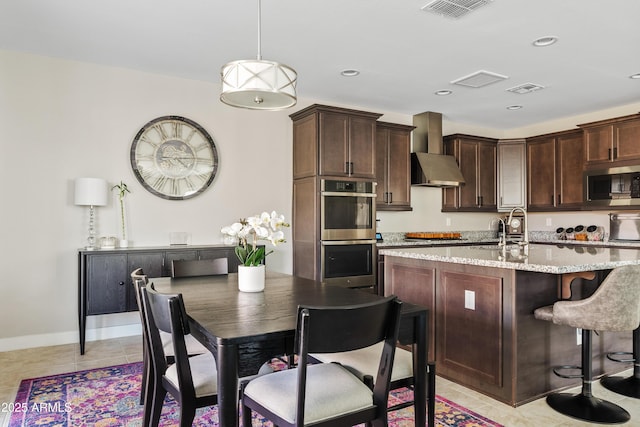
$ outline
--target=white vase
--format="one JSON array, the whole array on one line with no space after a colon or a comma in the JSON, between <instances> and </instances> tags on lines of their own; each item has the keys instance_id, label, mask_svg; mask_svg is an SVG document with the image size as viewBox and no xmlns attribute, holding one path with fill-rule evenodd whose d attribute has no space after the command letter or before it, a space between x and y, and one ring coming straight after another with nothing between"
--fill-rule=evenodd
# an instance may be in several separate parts
<instances>
[{"instance_id":1,"label":"white vase","mask_svg":"<svg viewBox=\"0 0 640 427\"><path fill-rule=\"evenodd\" d=\"M238 268L238 287L241 292L260 292L264 290L265 284L265 265L253 266L248 266L240 265Z\"/></svg>"},{"instance_id":2,"label":"white vase","mask_svg":"<svg viewBox=\"0 0 640 427\"><path fill-rule=\"evenodd\" d=\"M121 239L119 242L119 247L122 248L127 248L129 245L129 241L124 239Z\"/></svg>"}]
</instances>

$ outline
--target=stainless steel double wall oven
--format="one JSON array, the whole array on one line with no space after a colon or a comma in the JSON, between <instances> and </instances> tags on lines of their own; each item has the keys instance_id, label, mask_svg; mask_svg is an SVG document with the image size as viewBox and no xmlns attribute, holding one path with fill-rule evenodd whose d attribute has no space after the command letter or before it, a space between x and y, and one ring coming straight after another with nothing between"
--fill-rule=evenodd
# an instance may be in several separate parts
<instances>
[{"instance_id":1,"label":"stainless steel double wall oven","mask_svg":"<svg viewBox=\"0 0 640 427\"><path fill-rule=\"evenodd\" d=\"M321 179L321 216L320 220L321 232L321 273L323 282L357 288L375 287L375 268L376 246L375 231L376 218L375 187L376 183L372 181L358 181Z\"/></svg>"}]
</instances>

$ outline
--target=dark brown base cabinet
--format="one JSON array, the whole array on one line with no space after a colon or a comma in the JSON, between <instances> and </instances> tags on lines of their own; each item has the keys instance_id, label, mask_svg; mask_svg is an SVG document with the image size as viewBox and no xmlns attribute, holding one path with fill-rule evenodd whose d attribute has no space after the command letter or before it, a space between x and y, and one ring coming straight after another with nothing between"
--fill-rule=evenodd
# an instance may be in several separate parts
<instances>
[{"instance_id":1,"label":"dark brown base cabinet","mask_svg":"<svg viewBox=\"0 0 640 427\"><path fill-rule=\"evenodd\" d=\"M229 272L237 272L238 261L232 246L214 245L204 246L177 246L133 248L106 250L82 250L78 252L79 279L78 304L80 353L84 355L86 331L86 316L127 312L137 310L137 306L133 286L130 278L131 271L141 267L149 277L171 276L171 260L187 260L228 258L229 266Z\"/></svg>"},{"instance_id":2,"label":"dark brown base cabinet","mask_svg":"<svg viewBox=\"0 0 640 427\"><path fill-rule=\"evenodd\" d=\"M550 274L386 256L384 262L384 295L396 294L405 301L429 308L430 348L429 360L435 360L438 375L482 393L512 406L517 406L539 398L552 391L580 384L580 379L564 379L553 374L552 367L563 365L580 365L581 349L575 329L534 319L533 312L536 308L554 303L557 299L558 275ZM632 333L601 332L593 341L593 364L594 376L621 372L629 366L606 359L606 353L616 351L632 351ZM592 294L608 272L601 270L593 281L573 282L574 299L582 299Z\"/></svg>"}]
</instances>

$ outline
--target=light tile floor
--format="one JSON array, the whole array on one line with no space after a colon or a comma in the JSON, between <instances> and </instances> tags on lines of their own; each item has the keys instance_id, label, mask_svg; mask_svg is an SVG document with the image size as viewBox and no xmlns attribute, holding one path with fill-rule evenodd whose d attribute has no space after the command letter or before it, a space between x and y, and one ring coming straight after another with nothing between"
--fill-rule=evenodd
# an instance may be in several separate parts
<instances>
[{"instance_id":1,"label":"light tile floor","mask_svg":"<svg viewBox=\"0 0 640 427\"><path fill-rule=\"evenodd\" d=\"M21 379L37 377L138 361L142 358L141 337L135 336L108 340L87 342L85 355L79 355L79 344L73 344L20 350L0 353L0 403L13 403ZM442 378L437 377L437 394L457 403L506 426L523 427L554 427L587 426L594 424L577 421L557 413L548 407L543 398L524 405L514 408ZM631 420L625 426L640 426L640 400L620 396L605 389L596 383L593 390L594 395L611 401L620 405L631 413ZM0 412L0 426L7 426L9 418L9 414ZM630 370L620 375L630 375ZM578 392L580 389L574 389L569 392Z\"/></svg>"}]
</instances>

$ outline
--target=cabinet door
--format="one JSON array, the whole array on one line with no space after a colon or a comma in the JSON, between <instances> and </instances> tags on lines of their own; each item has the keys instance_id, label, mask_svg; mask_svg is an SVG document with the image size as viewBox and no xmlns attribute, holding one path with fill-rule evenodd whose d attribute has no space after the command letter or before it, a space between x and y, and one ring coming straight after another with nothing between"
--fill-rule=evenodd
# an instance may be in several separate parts
<instances>
[{"instance_id":1,"label":"cabinet door","mask_svg":"<svg viewBox=\"0 0 640 427\"><path fill-rule=\"evenodd\" d=\"M442 190L442 211L454 211L458 209L459 205L459 192L458 188L449 187ZM444 154L453 156L459 161L459 145L456 141L448 140L444 140ZM468 182L466 177L463 172L466 182Z\"/></svg>"},{"instance_id":2,"label":"cabinet door","mask_svg":"<svg viewBox=\"0 0 640 427\"><path fill-rule=\"evenodd\" d=\"M391 204L395 206L401 206L410 207L410 132L391 130L389 134L388 191L391 195Z\"/></svg>"},{"instance_id":3,"label":"cabinet door","mask_svg":"<svg viewBox=\"0 0 640 427\"><path fill-rule=\"evenodd\" d=\"M194 250L181 250L169 251L165 252L163 265L162 276L171 276L171 268L173 260L194 260L198 259L198 254L197 250L193 249Z\"/></svg>"},{"instance_id":4,"label":"cabinet door","mask_svg":"<svg viewBox=\"0 0 640 427\"><path fill-rule=\"evenodd\" d=\"M348 142L349 134L349 119L347 115L327 112L319 112L319 131L320 175L343 176L348 175L349 161Z\"/></svg>"},{"instance_id":5,"label":"cabinet door","mask_svg":"<svg viewBox=\"0 0 640 427\"><path fill-rule=\"evenodd\" d=\"M584 141L582 131L577 133L558 137L557 142L558 168L556 176L557 190L556 206L559 208L580 207L583 202L583 176L582 172L584 168Z\"/></svg>"},{"instance_id":6,"label":"cabinet door","mask_svg":"<svg viewBox=\"0 0 640 427\"><path fill-rule=\"evenodd\" d=\"M376 189L376 204L378 209L383 209L388 200L388 178L387 180L389 169L389 137L390 129L379 127L376 131L376 180L377 184Z\"/></svg>"},{"instance_id":7,"label":"cabinet door","mask_svg":"<svg viewBox=\"0 0 640 427\"><path fill-rule=\"evenodd\" d=\"M494 210L497 208L496 197L496 161L497 149L495 144L491 143L478 143L477 156L478 183L477 206L483 210Z\"/></svg>"},{"instance_id":8,"label":"cabinet door","mask_svg":"<svg viewBox=\"0 0 640 427\"><path fill-rule=\"evenodd\" d=\"M611 161L613 153L613 125L606 125L585 129L584 131L585 151L585 159L588 164L606 163Z\"/></svg>"},{"instance_id":9,"label":"cabinet door","mask_svg":"<svg viewBox=\"0 0 640 427\"><path fill-rule=\"evenodd\" d=\"M616 161L633 160L640 159L640 120L633 120L616 124L614 128L614 140L616 141L616 145L614 148L614 158Z\"/></svg>"},{"instance_id":10,"label":"cabinet door","mask_svg":"<svg viewBox=\"0 0 640 427\"><path fill-rule=\"evenodd\" d=\"M556 151L555 138L550 137L527 141L527 157L528 197L529 209L551 209L555 207L555 197Z\"/></svg>"},{"instance_id":11,"label":"cabinet door","mask_svg":"<svg viewBox=\"0 0 640 427\"><path fill-rule=\"evenodd\" d=\"M526 208L526 151L525 140L517 142L510 142L498 143L498 181L497 185L498 189L498 211L504 211L510 210L516 207Z\"/></svg>"},{"instance_id":12,"label":"cabinet door","mask_svg":"<svg viewBox=\"0 0 640 427\"><path fill-rule=\"evenodd\" d=\"M133 284L130 278L130 273L137 268L142 268L144 273L149 277L159 277L163 275L162 267L163 259L163 252L130 252L128 255L128 268L129 276L127 280L127 302L129 310L136 310L138 307Z\"/></svg>"},{"instance_id":13,"label":"cabinet door","mask_svg":"<svg viewBox=\"0 0 640 427\"><path fill-rule=\"evenodd\" d=\"M127 254L97 254L88 256L87 265L87 315L93 315L126 312L128 309L128 289L127 285L130 272L128 271Z\"/></svg>"},{"instance_id":14,"label":"cabinet door","mask_svg":"<svg viewBox=\"0 0 640 427\"><path fill-rule=\"evenodd\" d=\"M377 197L376 202L378 210L410 210L410 131L382 127L378 125L376 136L376 163Z\"/></svg>"},{"instance_id":15,"label":"cabinet door","mask_svg":"<svg viewBox=\"0 0 640 427\"><path fill-rule=\"evenodd\" d=\"M375 146L376 128L375 120L368 118L354 116L349 118L349 153L348 157L349 167L349 175L355 177L375 179L376 166L375 162L376 156Z\"/></svg>"},{"instance_id":16,"label":"cabinet door","mask_svg":"<svg viewBox=\"0 0 640 427\"><path fill-rule=\"evenodd\" d=\"M317 121L315 115L311 115L295 121L293 124L293 179L313 176L317 173L318 161L318 143L317 145L318 131Z\"/></svg>"},{"instance_id":17,"label":"cabinet door","mask_svg":"<svg viewBox=\"0 0 640 427\"><path fill-rule=\"evenodd\" d=\"M479 206L478 181L478 157L477 150L478 144L474 141L459 140L458 162L462 173L465 179L465 184L459 187L459 208L476 208Z\"/></svg>"}]
</instances>

